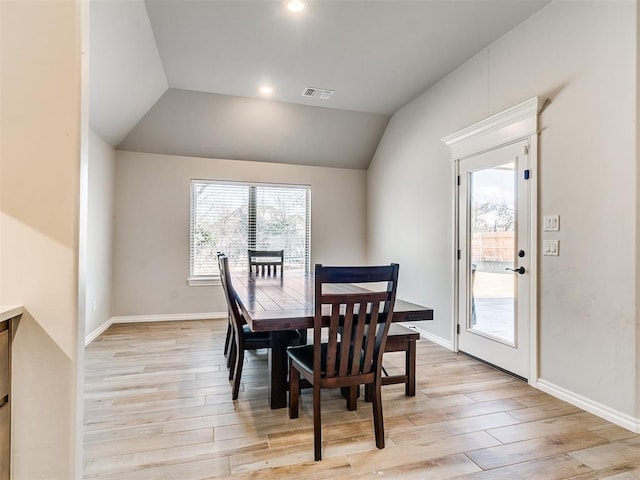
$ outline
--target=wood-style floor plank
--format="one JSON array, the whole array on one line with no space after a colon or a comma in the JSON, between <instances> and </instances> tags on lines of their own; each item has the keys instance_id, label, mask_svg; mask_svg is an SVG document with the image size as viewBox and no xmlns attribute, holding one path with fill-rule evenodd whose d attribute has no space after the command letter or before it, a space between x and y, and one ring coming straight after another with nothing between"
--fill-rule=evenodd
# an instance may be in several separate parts
<instances>
[{"instance_id":1,"label":"wood-style floor plank","mask_svg":"<svg viewBox=\"0 0 640 480\"><path fill-rule=\"evenodd\" d=\"M467 453L468 457L485 470L516 464L523 462L597 446L608 443L606 439L588 431L579 431L560 435L546 436L520 442L510 443Z\"/></svg>"},{"instance_id":2,"label":"wood-style floor plank","mask_svg":"<svg viewBox=\"0 0 640 480\"><path fill-rule=\"evenodd\" d=\"M267 351L247 352L239 400L232 402L223 348L227 320L212 320L113 325L86 348L85 365L84 475L86 480L227 479L330 480L405 479L532 479L621 480L640 479L640 436L535 389L514 378L463 355L457 355L424 339L417 343L417 396L405 397L403 384L383 387L386 449L378 450L375 445L370 404L360 399L357 411L348 411L339 392L322 391L323 461L314 462L311 394L302 393L299 419L289 420L286 409L272 410L268 407ZM403 354L385 355L385 367L391 374L403 372Z\"/></svg>"}]
</instances>

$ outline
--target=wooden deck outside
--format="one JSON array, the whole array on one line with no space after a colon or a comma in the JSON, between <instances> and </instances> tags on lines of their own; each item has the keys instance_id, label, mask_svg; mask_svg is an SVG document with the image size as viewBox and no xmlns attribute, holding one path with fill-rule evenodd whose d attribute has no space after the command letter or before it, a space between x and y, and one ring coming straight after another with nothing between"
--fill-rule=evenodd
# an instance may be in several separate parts
<instances>
[{"instance_id":1,"label":"wooden deck outside","mask_svg":"<svg viewBox=\"0 0 640 480\"><path fill-rule=\"evenodd\" d=\"M505 374L425 340L418 341L417 397L405 397L403 384L382 387L387 447L379 451L375 446L370 405L360 401L356 412L348 412L339 392L323 392L323 461L313 462L311 394L302 394L300 419L289 420L286 409L270 410L266 390L267 354L248 352L239 401L232 402L223 348L226 320L114 325L86 348L84 465L86 479L176 479L195 480L212 478L259 479L467 479L640 479L640 436L621 428L537 390ZM404 367L403 353L385 354L385 366L390 374Z\"/></svg>"}]
</instances>

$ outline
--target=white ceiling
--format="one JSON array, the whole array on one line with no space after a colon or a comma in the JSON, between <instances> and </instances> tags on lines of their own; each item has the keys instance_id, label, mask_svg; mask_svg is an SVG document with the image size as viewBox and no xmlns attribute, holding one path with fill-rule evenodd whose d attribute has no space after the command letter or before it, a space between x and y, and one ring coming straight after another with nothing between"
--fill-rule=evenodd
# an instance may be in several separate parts
<instances>
[{"instance_id":1,"label":"white ceiling","mask_svg":"<svg viewBox=\"0 0 640 480\"><path fill-rule=\"evenodd\" d=\"M367 168L389 120L388 116L365 113L206 93L169 88L119 146L123 150L184 156L272 162L305 165L363 169Z\"/></svg>"},{"instance_id":2,"label":"white ceiling","mask_svg":"<svg viewBox=\"0 0 640 480\"><path fill-rule=\"evenodd\" d=\"M291 157L304 155L305 141L332 131L317 131L318 124L328 126L326 113L323 121L300 121L301 115L310 119L321 114L317 107L335 109L341 131L339 149L358 151L359 159L345 160L343 166L365 169L392 113L545 5L547 0L308 0L308 8L298 16L285 11L283 0L91 0L91 79L91 127L109 142L131 150L227 158L230 152L240 159L295 162L281 156L276 148L282 147L280 131L285 130L289 138L296 138L302 149ZM251 122L249 133L240 115L231 115L234 99L245 112L248 100L264 102L257 88L266 82L275 89L269 100L274 110L292 109L280 103L306 105L279 118L288 125ZM184 124L208 126L201 134L211 136L211 129L224 124L215 142L201 138L195 151L183 151L194 142L192 132L181 128ZM227 136L226 131L243 131L258 139L271 154L253 158L260 145L247 150L236 143L238 135ZM199 98L210 109L166 108L168 95L171 102L195 100L184 90L216 95L209 99ZM317 141L308 144L314 147L312 164L325 165L335 163L335 148L324 151ZM309 86L336 90L329 100L302 98L302 90ZM370 115L363 131L361 120L354 112ZM356 148L348 142L368 143ZM326 134L327 142L336 137Z\"/></svg>"},{"instance_id":3,"label":"white ceiling","mask_svg":"<svg viewBox=\"0 0 640 480\"><path fill-rule=\"evenodd\" d=\"M168 85L143 0L124 1L100 0L90 2L90 46L89 51L90 67L90 126L107 141L115 146L119 144L167 89Z\"/></svg>"},{"instance_id":4,"label":"white ceiling","mask_svg":"<svg viewBox=\"0 0 640 480\"><path fill-rule=\"evenodd\" d=\"M290 14L279 0L182 1L162 0L146 0L147 9L169 85L176 88L247 97L257 96L258 85L265 82L274 85L273 100L390 115L400 107L528 17L547 2L538 0L508 0L344 1L308 0L309 8L300 14ZM334 89L336 93L328 100L305 99L300 95L306 86Z\"/></svg>"}]
</instances>

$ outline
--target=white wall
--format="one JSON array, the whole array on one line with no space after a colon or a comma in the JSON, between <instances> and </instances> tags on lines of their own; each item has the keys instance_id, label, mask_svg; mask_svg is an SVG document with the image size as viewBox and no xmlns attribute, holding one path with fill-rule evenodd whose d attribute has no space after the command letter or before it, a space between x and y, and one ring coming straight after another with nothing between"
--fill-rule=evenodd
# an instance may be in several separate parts
<instances>
[{"instance_id":1,"label":"white wall","mask_svg":"<svg viewBox=\"0 0 640 480\"><path fill-rule=\"evenodd\" d=\"M452 261L453 257L452 224L452 197L453 179L449 153L441 138L484 117L487 111L485 95L487 70L485 53L466 63L463 67L398 111L392 118L368 171L367 205L368 209L368 262L398 261L400 265L399 293L407 300L434 307L434 322L422 322L420 327L450 343L452 330Z\"/></svg>"},{"instance_id":2,"label":"white wall","mask_svg":"<svg viewBox=\"0 0 640 480\"><path fill-rule=\"evenodd\" d=\"M364 170L341 169L256 162L185 157L118 151L116 159L114 272L113 291L113 316L120 316L214 313L227 311L220 286L188 286L187 281L189 274L189 217L190 183L191 178L205 179L300 184L311 185L312 226L311 261L329 264L357 264L365 261L366 174Z\"/></svg>"},{"instance_id":3,"label":"white wall","mask_svg":"<svg viewBox=\"0 0 640 480\"><path fill-rule=\"evenodd\" d=\"M80 352L78 348L78 242L81 126L81 71L80 2L71 0L51 2L1 2L1 103L0 256L0 304L22 304L26 309L14 340L13 389L13 480L55 479L68 480L76 477L76 412L83 409L77 402L77 377Z\"/></svg>"},{"instance_id":4,"label":"white wall","mask_svg":"<svg viewBox=\"0 0 640 480\"><path fill-rule=\"evenodd\" d=\"M94 131L90 131L89 139L88 162L87 241L87 257L85 294L86 298L86 309L85 330L87 335L100 331L103 326L107 324L111 317L113 254L113 232L115 169L115 150Z\"/></svg>"},{"instance_id":5,"label":"white wall","mask_svg":"<svg viewBox=\"0 0 640 480\"><path fill-rule=\"evenodd\" d=\"M424 326L435 335L451 342L452 302L452 178L448 152L439 138L534 96L546 96L552 100L541 116L539 214L561 214L560 257L539 257L540 376L548 385L560 387L624 416L637 416L636 289L637 258L636 251L637 176L636 165L636 66L637 25L636 2L632 1L553 2L396 113L391 121L368 172L368 260L400 259L402 274L401 289L408 298L434 307L436 320Z\"/></svg>"},{"instance_id":6,"label":"white wall","mask_svg":"<svg viewBox=\"0 0 640 480\"><path fill-rule=\"evenodd\" d=\"M90 103L92 107L90 114L90 122L92 129L111 145L118 145L168 88L168 84L149 18L144 0L109 1L99 0L86 1L90 4L90 51L91 55L90 72Z\"/></svg>"}]
</instances>

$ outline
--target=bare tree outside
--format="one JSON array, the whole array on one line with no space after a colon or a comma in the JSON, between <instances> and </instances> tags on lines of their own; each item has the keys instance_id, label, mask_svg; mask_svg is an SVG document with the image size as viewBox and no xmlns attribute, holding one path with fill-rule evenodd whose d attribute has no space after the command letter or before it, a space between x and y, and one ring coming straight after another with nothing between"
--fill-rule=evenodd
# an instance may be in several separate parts
<instances>
[{"instance_id":1,"label":"bare tree outside","mask_svg":"<svg viewBox=\"0 0 640 480\"><path fill-rule=\"evenodd\" d=\"M503 232L514 231L515 225L515 209L514 205L510 205L503 199L477 203L473 203L471 214L473 232Z\"/></svg>"}]
</instances>

